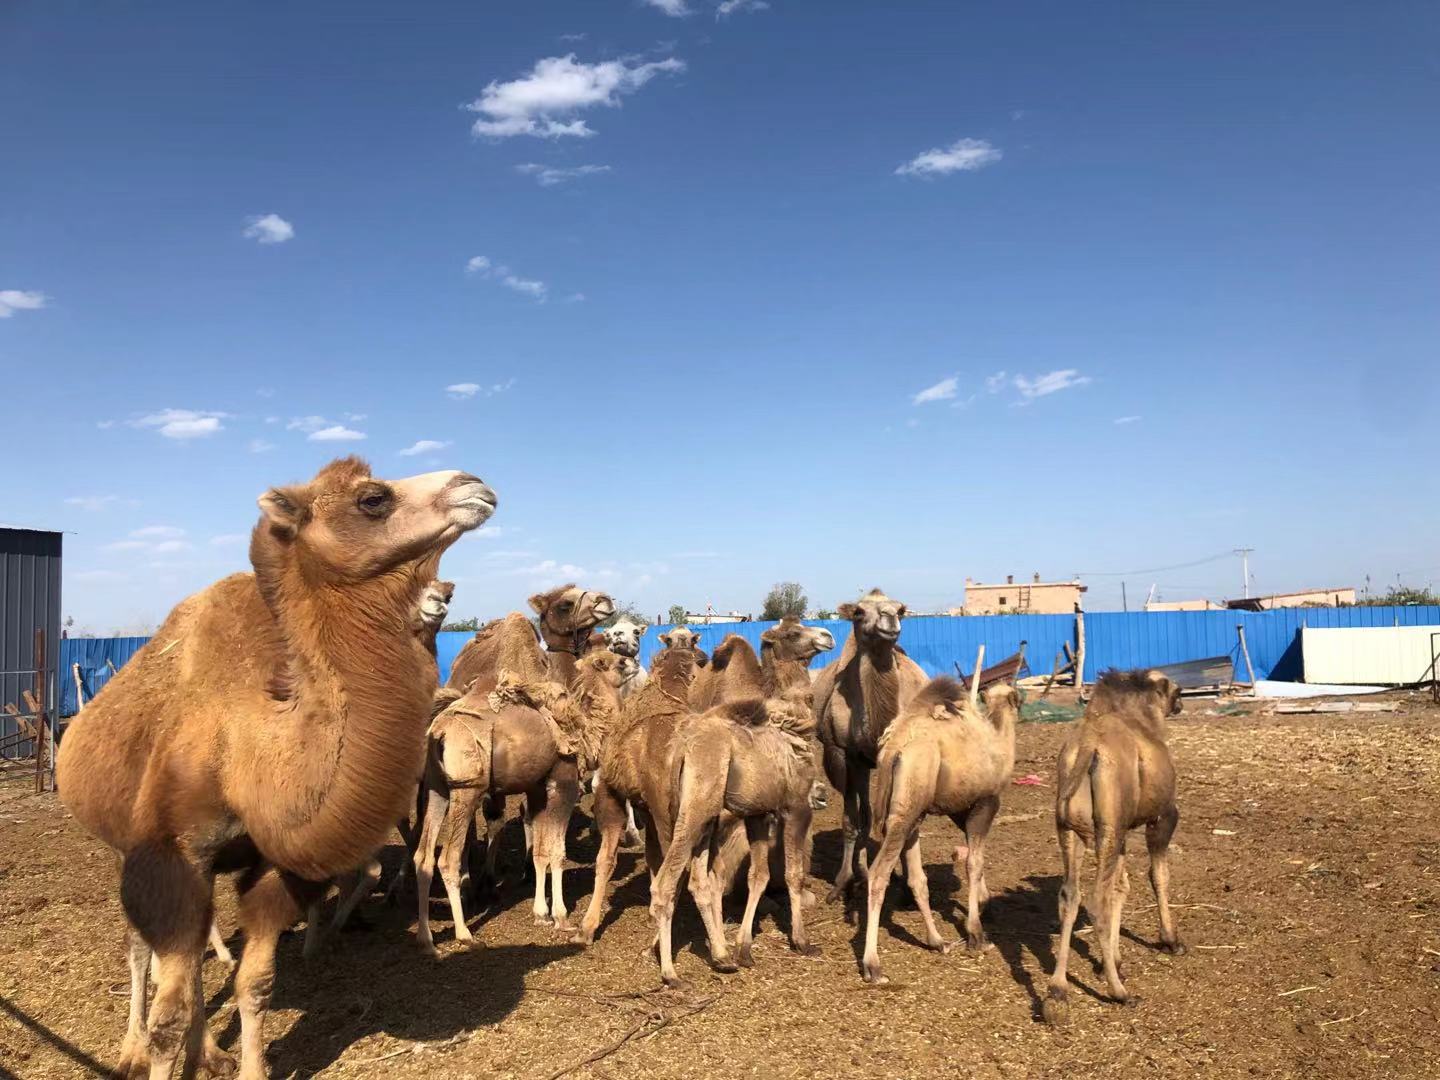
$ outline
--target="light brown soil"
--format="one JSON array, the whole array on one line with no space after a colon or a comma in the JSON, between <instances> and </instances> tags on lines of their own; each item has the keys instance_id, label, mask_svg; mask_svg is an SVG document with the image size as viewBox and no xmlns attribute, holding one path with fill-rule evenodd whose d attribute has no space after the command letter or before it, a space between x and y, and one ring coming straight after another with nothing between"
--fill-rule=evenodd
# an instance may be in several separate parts
<instances>
[{"instance_id":1,"label":"light brown soil","mask_svg":"<svg viewBox=\"0 0 1440 1080\"><path fill-rule=\"evenodd\" d=\"M655 963L643 955L650 937L645 880L634 853L623 855L616 908L592 950L580 951L531 921L528 886L513 880L476 928L482 948L460 950L440 921L441 960L425 960L414 944L412 901L390 910L376 898L360 909L372 928L344 933L334 951L315 963L301 961L299 933L282 942L269 1055L273 1076L550 1076L634 1033L620 1049L566 1075L578 1077L865 1076L1217 1076L1434 1077L1440 1071L1440 714L1414 695L1394 715L1321 716L1220 715L1213 703L1191 702L1171 730L1182 779L1173 891L1190 954L1174 959L1153 949L1157 923L1145 877L1143 844L1132 844L1132 889L1122 956L1136 1008L1106 1003L1084 933L1071 969L1076 988L1070 1028L1055 1031L1038 1022L1037 998L1052 962L1058 863L1050 817L1053 787L1012 787L989 846L987 927L997 949L978 958L929 953L918 946L919 919L894 889L880 944L891 987L871 990L859 979L856 910L822 902L811 916L821 958L796 957L766 915L753 970L722 977L706 967L698 919L683 892L678 926L685 991L659 991ZM116 1056L125 1021L125 969L112 855L72 823L52 796L25 795L23 782L0 782L0 1077L90 1076ZM948 856L959 836L947 820L928 821L924 845L936 909L956 935L958 890ZM1029 723L1020 729L1016 776L1035 772L1050 782L1062 728ZM226 1047L239 1035L226 969L207 962L210 1024ZM574 835L565 886L572 907L588 894L595 840ZM817 820L816 871L832 875L838 855L838 799ZM222 926L232 927L230 887L220 886ZM518 865L518 829L507 847Z\"/></svg>"}]
</instances>

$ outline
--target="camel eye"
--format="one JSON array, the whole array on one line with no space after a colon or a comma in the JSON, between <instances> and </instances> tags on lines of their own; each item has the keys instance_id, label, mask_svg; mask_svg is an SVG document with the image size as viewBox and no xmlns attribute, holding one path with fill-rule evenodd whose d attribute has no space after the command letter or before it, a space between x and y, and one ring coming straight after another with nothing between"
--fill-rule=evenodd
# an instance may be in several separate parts
<instances>
[{"instance_id":1,"label":"camel eye","mask_svg":"<svg viewBox=\"0 0 1440 1080\"><path fill-rule=\"evenodd\" d=\"M372 490L361 496L358 501L359 508L368 515L375 516L381 516L388 507L390 500L389 492Z\"/></svg>"}]
</instances>

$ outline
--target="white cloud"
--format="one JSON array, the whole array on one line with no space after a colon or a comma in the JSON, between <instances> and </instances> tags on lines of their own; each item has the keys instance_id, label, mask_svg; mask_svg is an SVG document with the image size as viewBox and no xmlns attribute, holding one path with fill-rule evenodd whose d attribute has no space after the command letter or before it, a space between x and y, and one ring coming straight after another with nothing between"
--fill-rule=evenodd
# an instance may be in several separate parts
<instances>
[{"instance_id":1,"label":"white cloud","mask_svg":"<svg viewBox=\"0 0 1440 1080\"><path fill-rule=\"evenodd\" d=\"M293 238L296 232L292 224L274 213L251 217L243 234L246 238L255 240L262 245L270 245L283 243Z\"/></svg>"},{"instance_id":2,"label":"white cloud","mask_svg":"<svg viewBox=\"0 0 1440 1080\"><path fill-rule=\"evenodd\" d=\"M222 419L229 417L228 413L210 410L164 409L130 422L130 426L155 429L164 437L181 440L208 436L223 430Z\"/></svg>"},{"instance_id":3,"label":"white cloud","mask_svg":"<svg viewBox=\"0 0 1440 1080\"><path fill-rule=\"evenodd\" d=\"M220 547L235 546L248 542L250 538L247 534L222 534L212 537L209 541L210 546Z\"/></svg>"},{"instance_id":4,"label":"white cloud","mask_svg":"<svg viewBox=\"0 0 1440 1080\"><path fill-rule=\"evenodd\" d=\"M186 534L186 530L182 528L168 525L152 525L131 531L128 536L138 539L168 539L182 537Z\"/></svg>"},{"instance_id":5,"label":"white cloud","mask_svg":"<svg viewBox=\"0 0 1440 1080\"><path fill-rule=\"evenodd\" d=\"M956 396L958 387L958 377L950 376L932 385L913 395L912 404L917 405L938 401L951 399Z\"/></svg>"},{"instance_id":6,"label":"white cloud","mask_svg":"<svg viewBox=\"0 0 1440 1080\"><path fill-rule=\"evenodd\" d=\"M309 441L325 442L348 441L358 441L367 438L366 434L337 424L311 432L307 437Z\"/></svg>"},{"instance_id":7,"label":"white cloud","mask_svg":"<svg viewBox=\"0 0 1440 1080\"><path fill-rule=\"evenodd\" d=\"M490 397L509 391L516 383L516 379L511 377L502 382L486 385L470 382L453 384L445 388L447 395L456 400L466 400L478 396Z\"/></svg>"},{"instance_id":8,"label":"white cloud","mask_svg":"<svg viewBox=\"0 0 1440 1080\"><path fill-rule=\"evenodd\" d=\"M769 10L770 4L765 0L723 0L716 8L716 17L717 21L737 12Z\"/></svg>"},{"instance_id":9,"label":"white cloud","mask_svg":"<svg viewBox=\"0 0 1440 1080\"><path fill-rule=\"evenodd\" d=\"M398 452L399 456L413 456L442 449L451 445L451 441L442 441L426 439L417 441L409 447Z\"/></svg>"},{"instance_id":10,"label":"white cloud","mask_svg":"<svg viewBox=\"0 0 1440 1080\"><path fill-rule=\"evenodd\" d=\"M468 259L465 272L495 281L508 288L542 302L546 299L548 287L543 281L522 278L512 272L508 266L494 264L487 256L479 255Z\"/></svg>"},{"instance_id":11,"label":"white cloud","mask_svg":"<svg viewBox=\"0 0 1440 1080\"><path fill-rule=\"evenodd\" d=\"M348 412L343 414L344 420L351 422L362 422L368 418L368 414L362 413L354 413Z\"/></svg>"},{"instance_id":12,"label":"white cloud","mask_svg":"<svg viewBox=\"0 0 1440 1080\"><path fill-rule=\"evenodd\" d=\"M986 390L990 393L997 393L1002 390L1006 386L1008 379L1008 372L1001 370L987 377L985 381Z\"/></svg>"},{"instance_id":13,"label":"white cloud","mask_svg":"<svg viewBox=\"0 0 1440 1080\"><path fill-rule=\"evenodd\" d=\"M17 290L0 290L0 319L8 319L17 311L35 310L45 307L48 299L45 294L37 291Z\"/></svg>"},{"instance_id":14,"label":"white cloud","mask_svg":"<svg viewBox=\"0 0 1440 1080\"><path fill-rule=\"evenodd\" d=\"M256 388L256 395L262 398L273 398L276 392L273 388L267 387Z\"/></svg>"},{"instance_id":15,"label":"white cloud","mask_svg":"<svg viewBox=\"0 0 1440 1080\"><path fill-rule=\"evenodd\" d=\"M507 529L501 526L496 526L487 524L467 535L474 539L490 541L499 539L507 533Z\"/></svg>"},{"instance_id":16,"label":"white cloud","mask_svg":"<svg viewBox=\"0 0 1440 1080\"><path fill-rule=\"evenodd\" d=\"M546 559L536 564L514 568L509 573L519 576L525 576L566 579L566 580L583 578L592 576L582 567L568 563L560 563L553 559Z\"/></svg>"},{"instance_id":17,"label":"white cloud","mask_svg":"<svg viewBox=\"0 0 1440 1080\"><path fill-rule=\"evenodd\" d=\"M181 540L167 540L154 545L153 549L155 553L162 554L167 554L188 550L192 547L187 541Z\"/></svg>"},{"instance_id":18,"label":"white cloud","mask_svg":"<svg viewBox=\"0 0 1440 1080\"><path fill-rule=\"evenodd\" d=\"M247 445L248 451L255 454L264 453L274 450L276 445L261 438L254 438L249 441Z\"/></svg>"},{"instance_id":19,"label":"white cloud","mask_svg":"<svg viewBox=\"0 0 1440 1080\"><path fill-rule=\"evenodd\" d=\"M116 421L112 419L106 419L108 420L97 421L96 426L98 429L107 430L115 427Z\"/></svg>"},{"instance_id":20,"label":"white cloud","mask_svg":"<svg viewBox=\"0 0 1440 1080\"><path fill-rule=\"evenodd\" d=\"M525 163L516 166L516 171L524 175L534 176L539 184L544 187L555 186L577 178L610 172L612 167L608 165L593 165L589 164L571 167L559 167L547 166L537 163Z\"/></svg>"},{"instance_id":21,"label":"white cloud","mask_svg":"<svg viewBox=\"0 0 1440 1080\"><path fill-rule=\"evenodd\" d=\"M480 115L471 128L474 135L497 138L524 135L547 138L592 136L596 133L575 113L596 106L618 107L621 96L636 92L658 74L685 71L685 62L673 57L641 64L624 58L590 64L578 62L573 53L539 60L528 74L507 82L492 82L465 108Z\"/></svg>"},{"instance_id":22,"label":"white cloud","mask_svg":"<svg viewBox=\"0 0 1440 1080\"><path fill-rule=\"evenodd\" d=\"M656 9L671 17L681 17L692 14L685 0L643 0L647 5Z\"/></svg>"},{"instance_id":23,"label":"white cloud","mask_svg":"<svg viewBox=\"0 0 1440 1080\"><path fill-rule=\"evenodd\" d=\"M570 43L579 42L585 40L589 35L585 32L579 33L560 34L558 40L565 43Z\"/></svg>"},{"instance_id":24,"label":"white cloud","mask_svg":"<svg viewBox=\"0 0 1440 1080\"><path fill-rule=\"evenodd\" d=\"M1085 385L1092 381L1090 377L1080 375L1076 369L1063 369L1036 376L1033 379L1018 375L1014 379L1014 385L1026 402L1044 396L1073 387Z\"/></svg>"},{"instance_id":25,"label":"white cloud","mask_svg":"<svg viewBox=\"0 0 1440 1080\"><path fill-rule=\"evenodd\" d=\"M1142 419L1142 417L1138 415L1130 415L1117 418L1112 422L1116 425L1127 425L1138 421Z\"/></svg>"},{"instance_id":26,"label":"white cloud","mask_svg":"<svg viewBox=\"0 0 1440 1080\"><path fill-rule=\"evenodd\" d=\"M148 550L152 546L148 541L138 540L121 540L104 545L103 549L109 551L144 550Z\"/></svg>"},{"instance_id":27,"label":"white cloud","mask_svg":"<svg viewBox=\"0 0 1440 1080\"><path fill-rule=\"evenodd\" d=\"M571 294L565 298L564 303L579 303L584 302L587 298L583 292L577 292Z\"/></svg>"},{"instance_id":28,"label":"white cloud","mask_svg":"<svg viewBox=\"0 0 1440 1080\"><path fill-rule=\"evenodd\" d=\"M677 552L670 556L673 559L709 559L722 557L722 552L711 550L693 550Z\"/></svg>"},{"instance_id":29,"label":"white cloud","mask_svg":"<svg viewBox=\"0 0 1440 1080\"><path fill-rule=\"evenodd\" d=\"M64 504L76 506L90 512L98 512L115 503L120 502L120 496L112 494L100 495L76 496L64 498Z\"/></svg>"},{"instance_id":30,"label":"white cloud","mask_svg":"<svg viewBox=\"0 0 1440 1080\"><path fill-rule=\"evenodd\" d=\"M1000 160L1003 152L985 140L962 138L947 147L937 147L923 152L895 169L895 174L928 177L938 176L963 171L974 171Z\"/></svg>"}]
</instances>

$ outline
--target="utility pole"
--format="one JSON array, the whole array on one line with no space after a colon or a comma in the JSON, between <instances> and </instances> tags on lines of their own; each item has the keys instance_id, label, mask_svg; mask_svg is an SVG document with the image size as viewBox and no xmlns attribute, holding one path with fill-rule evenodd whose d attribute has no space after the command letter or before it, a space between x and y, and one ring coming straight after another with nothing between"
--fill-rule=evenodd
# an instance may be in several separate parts
<instances>
[{"instance_id":1,"label":"utility pole","mask_svg":"<svg viewBox=\"0 0 1440 1080\"><path fill-rule=\"evenodd\" d=\"M1126 591L1126 583L1122 580L1121 584L1122 588L1122 610L1128 613L1128 601Z\"/></svg>"},{"instance_id":2,"label":"utility pole","mask_svg":"<svg viewBox=\"0 0 1440 1080\"><path fill-rule=\"evenodd\" d=\"M1255 549L1248 547L1233 549L1235 553L1241 556L1242 560L1243 590L1243 599L1250 599L1249 584L1250 577L1248 569L1248 557Z\"/></svg>"}]
</instances>

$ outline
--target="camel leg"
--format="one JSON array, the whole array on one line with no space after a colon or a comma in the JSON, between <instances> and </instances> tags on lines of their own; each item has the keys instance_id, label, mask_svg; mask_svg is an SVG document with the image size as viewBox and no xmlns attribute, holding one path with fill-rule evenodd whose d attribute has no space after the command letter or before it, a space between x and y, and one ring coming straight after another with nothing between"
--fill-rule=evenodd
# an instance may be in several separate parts
<instances>
[{"instance_id":1,"label":"camel leg","mask_svg":"<svg viewBox=\"0 0 1440 1080\"><path fill-rule=\"evenodd\" d=\"M883 904L891 873L899 858L916 823L893 817L886 824L884 837L879 848L867 882L868 902L865 945L862 974L865 981L875 985L882 985L888 982L881 969L878 954L878 933Z\"/></svg>"},{"instance_id":2,"label":"camel leg","mask_svg":"<svg viewBox=\"0 0 1440 1080\"><path fill-rule=\"evenodd\" d=\"M318 900L308 906L305 915L306 927L302 949L302 957L307 960L313 959L320 952L324 936L321 926L321 901Z\"/></svg>"},{"instance_id":3,"label":"camel leg","mask_svg":"<svg viewBox=\"0 0 1440 1080\"><path fill-rule=\"evenodd\" d=\"M868 840L871 834L872 822L872 811L870 796L872 769L862 767L850 770L852 774L857 775L858 793L856 826L857 836L856 860L858 873L862 880L868 876L869 866Z\"/></svg>"},{"instance_id":4,"label":"camel leg","mask_svg":"<svg viewBox=\"0 0 1440 1080\"><path fill-rule=\"evenodd\" d=\"M672 938L672 928L676 894L681 876L684 872L693 840L682 833L680 826L689 824L685 822L677 822L677 827L663 861L653 876L651 888L650 913L656 925L658 955L663 983L674 988L683 985L674 966Z\"/></svg>"},{"instance_id":5,"label":"camel leg","mask_svg":"<svg viewBox=\"0 0 1440 1080\"><path fill-rule=\"evenodd\" d=\"M947 942L939 933L929 900L928 883L923 864L923 855L919 839L918 821L912 828L902 852L906 874L905 878L925 926L927 947L942 953L948 953L954 946L954 942ZM882 879L882 893L888 882Z\"/></svg>"},{"instance_id":6,"label":"camel leg","mask_svg":"<svg viewBox=\"0 0 1440 1080\"><path fill-rule=\"evenodd\" d=\"M731 957L721 913L719 884L710 866L712 849L717 831L714 821L703 824L693 849L688 886L706 931L712 967L721 973L734 973L739 969Z\"/></svg>"},{"instance_id":7,"label":"camel leg","mask_svg":"<svg viewBox=\"0 0 1440 1080\"><path fill-rule=\"evenodd\" d=\"M626 821L623 844L626 848L639 847L643 842L636 820L634 808L627 799L625 803Z\"/></svg>"},{"instance_id":8,"label":"camel leg","mask_svg":"<svg viewBox=\"0 0 1440 1080\"><path fill-rule=\"evenodd\" d=\"M804 925L804 910L813 900L806 888L809 860L808 850L812 811L808 802L802 806L782 812L780 825L783 848L785 880L790 901L790 944L792 949L805 955L818 955L820 949L809 942Z\"/></svg>"},{"instance_id":9,"label":"camel leg","mask_svg":"<svg viewBox=\"0 0 1440 1080\"><path fill-rule=\"evenodd\" d=\"M845 778L846 784L843 794L842 824L843 844L841 864L831 890L827 896L827 903L842 898L846 895L854 876L855 853L857 842L860 838L859 828L861 791L855 774L861 770L857 767L846 771ZM868 770L864 770L866 774L865 783L868 784Z\"/></svg>"},{"instance_id":10,"label":"camel leg","mask_svg":"<svg viewBox=\"0 0 1440 1080\"><path fill-rule=\"evenodd\" d=\"M489 888L497 888L499 880L498 873L498 861L500 837L503 827L506 799L502 796L493 794L486 797L483 804L483 811L486 823L485 886ZM528 822L526 826L528 835Z\"/></svg>"},{"instance_id":11,"label":"camel leg","mask_svg":"<svg viewBox=\"0 0 1440 1080\"><path fill-rule=\"evenodd\" d=\"M1082 897L1082 888L1080 878L1080 861L1083 851L1078 834L1062 827L1059 832L1063 879L1059 897L1060 935L1056 956L1056 964L1043 1005L1043 1014L1046 1021L1053 1025L1061 1025L1068 1021L1068 981L1067 968L1074 925L1078 915Z\"/></svg>"},{"instance_id":12,"label":"camel leg","mask_svg":"<svg viewBox=\"0 0 1440 1080\"><path fill-rule=\"evenodd\" d=\"M982 800L971 807L965 818L964 826L968 846L967 865L968 893L965 929L968 950L973 954L990 948L983 930L981 915L987 896L984 880L984 856L988 832L999 809L999 798L994 796Z\"/></svg>"},{"instance_id":13,"label":"camel leg","mask_svg":"<svg viewBox=\"0 0 1440 1080\"><path fill-rule=\"evenodd\" d=\"M478 789L466 788L452 791L450 807L442 830L439 869L450 905L456 941L472 943L474 938L466 923L460 888L461 866L465 850L465 845L480 798Z\"/></svg>"},{"instance_id":14,"label":"camel leg","mask_svg":"<svg viewBox=\"0 0 1440 1080\"><path fill-rule=\"evenodd\" d=\"M245 935L245 944L234 982L234 993L241 1021L241 1056L239 1080L266 1080L268 1073L265 1061L264 1023L273 991L275 956L280 935L298 919L305 903L320 887L288 877L272 867L254 872L240 887L239 916Z\"/></svg>"},{"instance_id":15,"label":"camel leg","mask_svg":"<svg viewBox=\"0 0 1440 1080\"><path fill-rule=\"evenodd\" d=\"M602 842L596 860L594 885L587 909L571 940L575 944L589 945L593 943L602 915L624 830L623 817L626 811L634 812L627 801L623 801L613 794L603 780L597 778L594 787L592 809L594 820Z\"/></svg>"},{"instance_id":16,"label":"camel leg","mask_svg":"<svg viewBox=\"0 0 1440 1080\"><path fill-rule=\"evenodd\" d=\"M418 901L417 938L423 951L432 956L439 955L434 945L430 925L430 888L436 861L436 849L449 805L448 793L432 788L428 791L427 806L421 823L419 839L413 855Z\"/></svg>"},{"instance_id":17,"label":"camel leg","mask_svg":"<svg viewBox=\"0 0 1440 1080\"><path fill-rule=\"evenodd\" d=\"M1156 899L1159 914L1161 948L1175 955L1184 955L1186 948L1176 928L1169 901L1169 843L1179 819L1178 809L1171 807L1168 813L1148 826L1146 832L1147 847L1150 860L1150 880Z\"/></svg>"},{"instance_id":18,"label":"camel leg","mask_svg":"<svg viewBox=\"0 0 1440 1080\"><path fill-rule=\"evenodd\" d=\"M357 876L353 888L342 896L331 924L331 929L338 932L345 926L357 906L374 891L382 875L382 866L378 859L372 859Z\"/></svg>"},{"instance_id":19,"label":"camel leg","mask_svg":"<svg viewBox=\"0 0 1440 1080\"><path fill-rule=\"evenodd\" d=\"M151 948L132 926L127 928L127 957L130 974L130 1007L126 1033L121 1046L120 1057L114 1075L125 1080L138 1080L149 1073L149 1056L145 1025Z\"/></svg>"},{"instance_id":20,"label":"camel leg","mask_svg":"<svg viewBox=\"0 0 1440 1080\"><path fill-rule=\"evenodd\" d=\"M738 964L743 967L753 967L752 945L753 941L753 926L757 907L769 881L769 854L770 846L769 823L764 816L744 818L744 827L749 842L750 862L747 899L738 940Z\"/></svg>"},{"instance_id":21,"label":"camel leg","mask_svg":"<svg viewBox=\"0 0 1440 1080\"><path fill-rule=\"evenodd\" d=\"M228 966L233 966L235 961L216 922L212 920L209 933L209 946L220 962Z\"/></svg>"},{"instance_id":22,"label":"camel leg","mask_svg":"<svg viewBox=\"0 0 1440 1080\"><path fill-rule=\"evenodd\" d=\"M1128 891L1128 877L1124 863L1124 837L1112 826L1097 826L1096 841L1096 944L1100 945L1103 968L1112 999L1123 1004L1129 1000L1120 972L1118 961L1118 936L1124 897Z\"/></svg>"}]
</instances>

